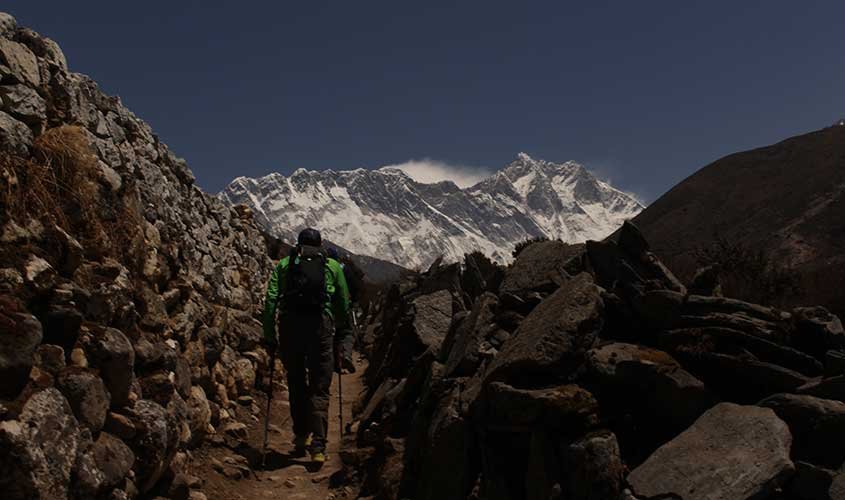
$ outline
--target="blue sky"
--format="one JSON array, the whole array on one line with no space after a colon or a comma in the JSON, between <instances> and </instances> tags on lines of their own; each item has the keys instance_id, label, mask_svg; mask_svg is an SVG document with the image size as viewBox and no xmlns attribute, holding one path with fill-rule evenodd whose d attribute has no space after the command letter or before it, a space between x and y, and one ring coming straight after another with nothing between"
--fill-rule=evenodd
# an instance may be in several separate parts
<instances>
[{"instance_id":1,"label":"blue sky","mask_svg":"<svg viewBox=\"0 0 845 500\"><path fill-rule=\"evenodd\" d=\"M572 2L427 1L221 2L123 2L7 0L0 9L61 44L73 70L91 75L107 93L118 94L179 155L187 159L202 188L217 192L236 176L309 169L373 167L429 158L449 166L498 169L522 151L551 161L579 160L618 186L650 201L697 169L722 156L827 126L845 114L845 29L845 2L728 1Z\"/></svg>"}]
</instances>

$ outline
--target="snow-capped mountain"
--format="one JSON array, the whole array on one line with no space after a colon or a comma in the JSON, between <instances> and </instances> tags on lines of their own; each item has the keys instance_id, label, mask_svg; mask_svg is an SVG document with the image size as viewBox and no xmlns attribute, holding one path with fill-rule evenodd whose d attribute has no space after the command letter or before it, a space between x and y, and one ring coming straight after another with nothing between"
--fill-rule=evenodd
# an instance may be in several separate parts
<instances>
[{"instance_id":1,"label":"snow-capped mountain","mask_svg":"<svg viewBox=\"0 0 845 500\"><path fill-rule=\"evenodd\" d=\"M227 202L251 206L259 224L283 239L294 240L298 231L307 226L319 228L326 238L356 253L391 261L410 268L425 267L441 254L449 261L460 260L465 253L478 250L501 262L508 262L515 244L528 238L540 236L572 242L603 238L644 208L635 198L598 179L577 162L559 164L534 159L521 152L517 159L498 172L471 187L461 189L450 181L428 184L418 183L399 169L387 167L376 170L318 171L297 170L288 177L275 173L256 179L241 177L235 179L219 196Z\"/></svg>"}]
</instances>

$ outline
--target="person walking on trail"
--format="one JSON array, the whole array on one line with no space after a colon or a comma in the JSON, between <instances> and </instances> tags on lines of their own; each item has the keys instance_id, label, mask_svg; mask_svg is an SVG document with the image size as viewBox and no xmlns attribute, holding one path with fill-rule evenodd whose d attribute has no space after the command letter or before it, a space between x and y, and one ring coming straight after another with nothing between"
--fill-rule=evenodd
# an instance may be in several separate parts
<instances>
[{"instance_id":1,"label":"person walking on trail","mask_svg":"<svg viewBox=\"0 0 845 500\"><path fill-rule=\"evenodd\" d=\"M296 247L275 266L268 283L263 320L264 336L268 349L278 352L287 372L290 408L294 434L294 453L299 457L309 452L314 463L323 463L326 459L328 412L332 372L340 370L340 358L351 355L340 352L349 343L335 337L335 330L341 336L350 331L348 327L350 303L349 292L343 271L337 260L328 257L322 246L321 234L316 229L306 228L299 234Z\"/></svg>"}]
</instances>

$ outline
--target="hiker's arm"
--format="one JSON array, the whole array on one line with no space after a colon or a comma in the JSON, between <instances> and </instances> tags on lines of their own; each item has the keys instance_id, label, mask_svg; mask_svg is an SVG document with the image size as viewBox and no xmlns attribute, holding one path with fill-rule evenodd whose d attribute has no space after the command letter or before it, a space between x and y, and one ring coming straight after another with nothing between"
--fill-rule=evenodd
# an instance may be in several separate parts
<instances>
[{"instance_id":1,"label":"hiker's arm","mask_svg":"<svg viewBox=\"0 0 845 500\"><path fill-rule=\"evenodd\" d=\"M344 332L351 330L349 327L349 316L351 308L349 290L343 270L339 264L334 267L334 271L336 284L336 292L333 298L334 303L333 306L337 333Z\"/></svg>"},{"instance_id":2,"label":"hiker's arm","mask_svg":"<svg viewBox=\"0 0 845 500\"><path fill-rule=\"evenodd\" d=\"M263 319L263 327L265 340L272 341L276 339L276 323L275 316L278 298L279 288L279 277L281 262L279 265L275 266L271 274L266 292Z\"/></svg>"}]
</instances>

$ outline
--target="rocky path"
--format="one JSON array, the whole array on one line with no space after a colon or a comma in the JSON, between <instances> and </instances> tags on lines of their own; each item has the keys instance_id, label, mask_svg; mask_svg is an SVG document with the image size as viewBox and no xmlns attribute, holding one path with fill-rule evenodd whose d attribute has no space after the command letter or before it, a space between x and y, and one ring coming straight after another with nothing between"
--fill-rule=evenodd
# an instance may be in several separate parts
<instances>
[{"instance_id":1,"label":"rocky path","mask_svg":"<svg viewBox=\"0 0 845 500\"><path fill-rule=\"evenodd\" d=\"M290 456L291 443L293 436L286 390L277 390L272 403L270 441L265 468L260 467L260 454L263 438L263 412L247 426L247 438L239 446L209 445L194 451L190 473L200 478L203 482L202 491L211 500L246 500L279 499L319 500L347 498L349 491L342 489L342 466L339 454L341 442L337 392L338 378L335 373L332 384L330 410L328 460L320 470L313 469L307 456L299 458ZM344 425L352 421L352 407L363 388L360 378L365 366L360 362L356 374L343 374L343 417ZM266 398L258 402L262 409L266 408Z\"/></svg>"}]
</instances>

